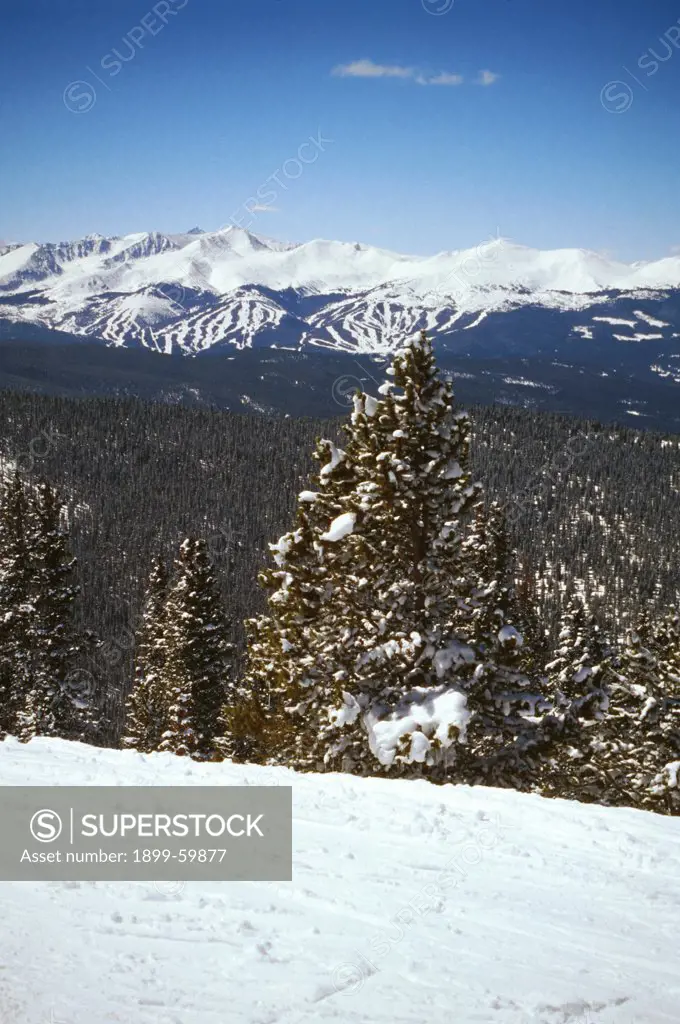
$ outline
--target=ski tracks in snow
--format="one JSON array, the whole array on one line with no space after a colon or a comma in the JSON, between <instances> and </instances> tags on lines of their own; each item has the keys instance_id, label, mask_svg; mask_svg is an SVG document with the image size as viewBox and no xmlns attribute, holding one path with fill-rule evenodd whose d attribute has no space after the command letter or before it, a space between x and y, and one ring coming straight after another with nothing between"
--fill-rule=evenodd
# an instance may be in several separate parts
<instances>
[{"instance_id":1,"label":"ski tracks in snow","mask_svg":"<svg viewBox=\"0 0 680 1024\"><path fill-rule=\"evenodd\" d=\"M23 746L10 740L0 745L1 784L173 784L293 784L295 877L292 883L188 883L174 892L143 883L0 883L0 1024L342 1024L450 1024L677 1024L680 995L676 928L680 915L678 820L624 809L606 809L482 788L432 786L428 783L295 774L286 770L232 765L195 765L170 756L99 750L60 741L39 740Z\"/></svg>"}]
</instances>

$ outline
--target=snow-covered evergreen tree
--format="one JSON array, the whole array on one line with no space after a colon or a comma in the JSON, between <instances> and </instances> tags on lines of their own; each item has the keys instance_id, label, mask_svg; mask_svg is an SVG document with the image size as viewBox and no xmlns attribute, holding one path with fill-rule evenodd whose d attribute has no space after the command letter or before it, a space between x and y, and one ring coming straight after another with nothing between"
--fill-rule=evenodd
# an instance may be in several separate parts
<instances>
[{"instance_id":1,"label":"snow-covered evergreen tree","mask_svg":"<svg viewBox=\"0 0 680 1024\"><path fill-rule=\"evenodd\" d=\"M612 688L610 706L601 742L596 753L596 761L609 780L615 784L606 791L607 802L628 803L666 813L680 813L680 789L678 775L680 764L680 708L674 698L674 691L666 689L671 682L665 662L664 644L674 629L672 619L665 620L660 631L650 612L645 611L641 616L638 626L629 633L620 658L620 679Z\"/></svg>"},{"instance_id":2,"label":"snow-covered evergreen tree","mask_svg":"<svg viewBox=\"0 0 680 1024\"><path fill-rule=\"evenodd\" d=\"M246 673L237 693L234 709L226 714L231 743L230 753L237 757L266 760L275 752L279 760L303 767L323 767L323 754L316 749L316 733L320 721L326 722L328 705L338 700L337 685L322 672L316 674L316 682L302 693L297 684L300 668L296 664L295 653L305 658L311 677L314 655L310 637L333 593L327 579L327 562L320 537L327 531L328 523L341 517L357 480L355 468L334 442L319 440L313 456L320 465L315 491L303 491L299 497L296 528L270 547L276 566L261 573L258 581L269 594L270 613L247 623L249 637Z\"/></svg>"},{"instance_id":3,"label":"snow-covered evergreen tree","mask_svg":"<svg viewBox=\"0 0 680 1024\"><path fill-rule=\"evenodd\" d=\"M35 611L32 642L35 648L33 689L27 696L26 718L34 720L37 734L73 737L81 731L84 719L74 704L67 685L67 678L83 648L82 638L74 623L75 604L78 592L75 577L76 561L69 549L68 531L61 524L62 505L56 492L49 483L42 481L35 487L30 498L32 530L33 604Z\"/></svg>"},{"instance_id":4,"label":"snow-covered evergreen tree","mask_svg":"<svg viewBox=\"0 0 680 1024\"><path fill-rule=\"evenodd\" d=\"M502 511L495 501L488 508L480 507L467 546L471 553L471 570L475 584L470 602L474 610L469 623L469 636L482 656L468 695L468 705L473 714L468 730L468 742L461 752L459 776L466 781L526 789L531 788L536 770L539 716L547 707L543 680L538 669L539 659L530 642L539 633L532 611L518 595L514 580L515 555L510 546Z\"/></svg>"},{"instance_id":5,"label":"snow-covered evergreen tree","mask_svg":"<svg viewBox=\"0 0 680 1024\"><path fill-rule=\"evenodd\" d=\"M535 571L530 562L519 567L519 575L515 590L516 601L518 609L518 619L521 625L521 632L524 639L524 666L529 674L542 680L542 687L546 685L545 665L550 659L550 647L546 628L539 613L539 601L537 591L537 583Z\"/></svg>"},{"instance_id":6,"label":"snow-covered evergreen tree","mask_svg":"<svg viewBox=\"0 0 680 1024\"><path fill-rule=\"evenodd\" d=\"M340 767L361 773L381 768L414 773L426 766L442 775L453 767L456 743L464 740L470 716L466 698L480 657L460 632L471 585L465 578L463 544L466 520L481 490L471 480L468 465L470 422L467 414L455 410L450 383L439 380L430 343L423 333L396 353L389 383L381 387L381 399L358 394L343 451L323 442L316 453L322 463L315 490L300 494L297 528L273 546L277 566L263 577L269 593L269 615L256 622L250 650L247 680L254 688L271 688L275 714L270 739L278 755L304 768Z\"/></svg>"},{"instance_id":7,"label":"snow-covered evergreen tree","mask_svg":"<svg viewBox=\"0 0 680 1024\"><path fill-rule=\"evenodd\" d=\"M680 614L672 609L658 624L655 633L658 663L658 674L661 691L659 702L655 709L655 714L658 718L657 727L659 731L657 770L646 786L649 795L644 803L656 810L662 810L674 814L680 814Z\"/></svg>"},{"instance_id":8,"label":"snow-covered evergreen tree","mask_svg":"<svg viewBox=\"0 0 680 1024\"><path fill-rule=\"evenodd\" d=\"M600 799L605 781L593 757L601 742L602 729L609 710L611 688L618 680L615 651L603 633L597 618L591 613L582 597L573 594L566 606L558 639L556 657L546 667L550 685L552 709L541 725L545 743L541 782L542 791L547 795L592 801Z\"/></svg>"},{"instance_id":9,"label":"snow-covered evergreen tree","mask_svg":"<svg viewBox=\"0 0 680 1024\"><path fill-rule=\"evenodd\" d=\"M581 597L573 596L567 606L558 640L557 657L546 666L553 684L553 707L570 721L591 721L602 720L608 706L606 685L608 668L612 662L613 652L611 645L604 636L600 625Z\"/></svg>"},{"instance_id":10,"label":"snow-covered evergreen tree","mask_svg":"<svg viewBox=\"0 0 680 1024\"><path fill-rule=\"evenodd\" d=\"M62 507L55 490L45 481L29 489L16 474L5 487L0 515L0 660L0 681L2 729L27 740L36 735L57 735L73 738L80 734L82 721L67 686L69 671L75 666L82 644L74 623L74 611L77 588L74 582L75 561L69 550L67 533L60 524Z\"/></svg>"},{"instance_id":11,"label":"snow-covered evergreen tree","mask_svg":"<svg viewBox=\"0 0 680 1024\"><path fill-rule=\"evenodd\" d=\"M164 638L162 643L166 653L160 681L167 695L168 706L166 726L159 748L201 760L219 759L219 745L223 731L221 712L233 686L231 655L232 649L227 637L227 626L216 576L207 553L207 545L203 540L187 539L181 544L175 570L175 575L164 610Z\"/></svg>"},{"instance_id":12,"label":"snow-covered evergreen tree","mask_svg":"<svg viewBox=\"0 0 680 1024\"><path fill-rule=\"evenodd\" d=\"M35 613L31 600L33 591L30 531L30 514L28 498L18 472L3 487L0 509L0 736L8 733L16 735L19 730L19 717L24 707L25 695L29 692L33 675L33 655L31 638Z\"/></svg>"},{"instance_id":13,"label":"snow-covered evergreen tree","mask_svg":"<svg viewBox=\"0 0 680 1024\"><path fill-rule=\"evenodd\" d=\"M680 614L673 608L656 624L655 639L659 654L659 668L661 685L668 696L673 700L680 697Z\"/></svg>"},{"instance_id":14,"label":"snow-covered evergreen tree","mask_svg":"<svg viewBox=\"0 0 680 1024\"><path fill-rule=\"evenodd\" d=\"M628 634L618 657L581 601L572 601L566 613L556 660L548 666L556 683L554 714L546 721L546 732L555 744L543 774L545 794L608 804L637 806L666 813L679 813L678 769L680 765L680 720L676 704L666 688L663 664L663 643L655 623L647 612L641 613L638 626ZM662 636L673 630L671 621L662 629Z\"/></svg>"},{"instance_id":15,"label":"snow-covered evergreen tree","mask_svg":"<svg viewBox=\"0 0 680 1024\"><path fill-rule=\"evenodd\" d=\"M166 564L162 558L156 557L153 561L149 577L141 623L135 642L135 676L133 688L127 700L126 726L122 746L145 752L156 750L160 747L168 723L169 681L164 671L168 655L168 624L166 619L169 579Z\"/></svg>"}]
</instances>

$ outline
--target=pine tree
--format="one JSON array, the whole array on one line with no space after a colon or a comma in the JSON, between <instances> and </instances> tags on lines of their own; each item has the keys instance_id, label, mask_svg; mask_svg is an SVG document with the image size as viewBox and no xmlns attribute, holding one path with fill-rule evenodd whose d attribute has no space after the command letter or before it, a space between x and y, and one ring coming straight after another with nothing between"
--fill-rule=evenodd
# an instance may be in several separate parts
<instances>
[{"instance_id":1,"label":"pine tree","mask_svg":"<svg viewBox=\"0 0 680 1024\"><path fill-rule=\"evenodd\" d=\"M607 707L605 680L608 666L611 662L613 652L610 644L604 636L600 625L581 597L572 597L567 606L558 640L557 658L546 667L555 682L554 707L571 720L600 720Z\"/></svg>"},{"instance_id":2,"label":"pine tree","mask_svg":"<svg viewBox=\"0 0 680 1024\"><path fill-rule=\"evenodd\" d=\"M169 575L163 558L157 557L153 560L148 582L141 624L135 640L135 678L133 688L128 698L126 712L126 727L122 745L145 753L159 749L168 721L168 703L170 695L170 681L164 671L168 656L167 641L168 623L166 619L166 605L168 598Z\"/></svg>"},{"instance_id":3,"label":"pine tree","mask_svg":"<svg viewBox=\"0 0 680 1024\"><path fill-rule=\"evenodd\" d=\"M36 651L33 688L27 702L31 707L31 717L36 716L36 733L73 738L82 732L84 717L75 706L67 685L68 676L83 648L83 640L75 625L75 604L79 589L74 581L76 562L69 549L68 532L61 525L62 506L54 487L43 481L36 486L30 501L33 525L32 561L33 565L34 644Z\"/></svg>"},{"instance_id":4,"label":"pine tree","mask_svg":"<svg viewBox=\"0 0 680 1024\"><path fill-rule=\"evenodd\" d=\"M541 619L539 608L540 604L537 591L535 570L531 562L526 562L521 568L516 588L516 599L521 632L524 639L524 658L525 670L534 677L541 678L543 686L546 682L545 665L550 659L549 655L550 649L546 628Z\"/></svg>"},{"instance_id":5,"label":"pine tree","mask_svg":"<svg viewBox=\"0 0 680 1024\"><path fill-rule=\"evenodd\" d=\"M220 742L223 733L222 708L233 686L230 643L227 638L227 629L216 577L208 556L206 541L188 538L181 544L174 579L164 610L164 637L162 644L166 652L162 673L162 684L167 694L167 722L159 748L200 760L218 759Z\"/></svg>"},{"instance_id":6,"label":"pine tree","mask_svg":"<svg viewBox=\"0 0 680 1024\"><path fill-rule=\"evenodd\" d=\"M661 685L670 699L680 698L680 614L672 608L658 623L655 630L655 640L659 653L659 665Z\"/></svg>"},{"instance_id":7,"label":"pine tree","mask_svg":"<svg viewBox=\"0 0 680 1024\"><path fill-rule=\"evenodd\" d=\"M680 813L680 790L678 786L678 771L680 759L680 719L678 706L666 687L670 681L665 661L664 644L674 630L673 620L665 620L660 631L650 611L645 609L636 628L629 633L621 655L620 671L621 679L612 689L610 710L597 756L598 763L616 783L616 789L608 796L612 802L631 804L665 813Z\"/></svg>"},{"instance_id":8,"label":"pine tree","mask_svg":"<svg viewBox=\"0 0 680 1024\"><path fill-rule=\"evenodd\" d=\"M35 609L32 604L31 553L28 498L18 473L4 486L0 511L0 735L18 733L26 695L30 689L33 672L31 638Z\"/></svg>"},{"instance_id":9,"label":"pine tree","mask_svg":"<svg viewBox=\"0 0 680 1024\"><path fill-rule=\"evenodd\" d=\"M552 711L543 724L547 757L542 776L543 791L547 795L590 801L601 799L609 783L593 756L600 745L604 723L609 712L612 687L618 685L615 651L605 636L597 619L589 610L583 598L573 595L567 603L558 640L557 657L546 666L552 693Z\"/></svg>"},{"instance_id":10,"label":"pine tree","mask_svg":"<svg viewBox=\"0 0 680 1024\"><path fill-rule=\"evenodd\" d=\"M459 625L470 587L464 577L465 554L463 547L466 520L480 493L468 470L470 423L467 414L455 411L450 383L439 381L430 344L423 333L396 353L390 383L382 386L380 400L358 393L343 450L322 443L317 451L323 463L314 490L300 495L297 528L273 546L278 567L263 576L269 595L269 615L256 623L246 679L253 687L271 686L278 732L284 739L276 754L302 768L340 767L363 773L385 768L412 774L424 769L444 773L450 768L454 744L463 739L469 716L465 695L474 675L477 653L463 638Z\"/></svg>"},{"instance_id":11,"label":"pine tree","mask_svg":"<svg viewBox=\"0 0 680 1024\"><path fill-rule=\"evenodd\" d=\"M311 676L312 665L309 643L310 631L318 622L332 595L322 543L319 539L329 523L343 514L346 501L357 481L355 470L343 451L330 441L318 440L314 455L321 468L315 480L317 491L302 491L298 504L296 528L270 547L276 567L261 572L259 583L269 594L270 613L248 622L248 658L245 675L237 691L234 709L227 715L231 754L240 759L268 760L275 752L279 760L303 767L323 767L323 760L300 723L306 721L312 731L317 718L324 717L326 702L338 698L333 682L326 685L323 671L318 677L318 681L305 692L297 685L296 656L306 657Z\"/></svg>"},{"instance_id":12,"label":"pine tree","mask_svg":"<svg viewBox=\"0 0 680 1024\"><path fill-rule=\"evenodd\" d=\"M69 672L75 665L82 643L74 624L74 613L77 588L73 582L75 561L68 548L68 534L60 525L62 506L54 489L44 481L29 489L16 474L6 488L0 521L2 552L0 559L0 691L2 695L2 730L11 731L26 741L35 735L57 735L73 738L79 736L83 725L68 688Z\"/></svg>"},{"instance_id":13,"label":"pine tree","mask_svg":"<svg viewBox=\"0 0 680 1024\"><path fill-rule=\"evenodd\" d=\"M613 805L635 806L666 813L679 813L680 723L678 706L667 687L674 673L667 673L664 642L669 641L671 650L674 627L672 616L659 627L647 609L641 613L637 627L629 631L618 657L580 601L572 601L565 617L557 659L549 666L556 681L555 712L545 725L552 726L553 756L544 775L546 794Z\"/></svg>"},{"instance_id":14,"label":"pine tree","mask_svg":"<svg viewBox=\"0 0 680 1024\"><path fill-rule=\"evenodd\" d=\"M535 774L540 739L537 728L538 716L548 706L543 690L544 682L537 670L538 658L527 639L539 633L531 608L519 597L515 584L515 553L511 550L502 511L495 501L488 508L480 507L468 545L472 553L471 564L475 585L470 603L474 609L470 622L469 638L480 652L482 658L468 697L468 706L473 712L465 748L462 752L459 776L463 781L524 789L531 788Z\"/></svg>"},{"instance_id":15,"label":"pine tree","mask_svg":"<svg viewBox=\"0 0 680 1024\"><path fill-rule=\"evenodd\" d=\"M648 800L655 809L661 809L673 814L680 814L680 614L675 610L670 610L658 624L655 633L655 643L657 651L658 676L661 690L660 698L656 711L659 718L658 727L661 734L658 745L659 755L658 770L647 784Z\"/></svg>"}]
</instances>

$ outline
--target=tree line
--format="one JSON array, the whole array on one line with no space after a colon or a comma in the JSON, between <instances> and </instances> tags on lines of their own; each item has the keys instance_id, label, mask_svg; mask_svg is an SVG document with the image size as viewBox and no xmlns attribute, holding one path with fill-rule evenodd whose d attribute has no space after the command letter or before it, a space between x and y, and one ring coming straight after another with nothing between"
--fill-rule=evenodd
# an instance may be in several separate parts
<instances>
[{"instance_id":1,"label":"tree line","mask_svg":"<svg viewBox=\"0 0 680 1024\"><path fill-rule=\"evenodd\" d=\"M315 438L323 436L340 443L342 422L253 416L122 398L72 399L0 391L0 472L17 468L26 483L42 478L58 489L68 518L79 593L75 605L79 628L92 634L96 642L83 651L80 664L82 687L92 690L100 711L95 739L109 746L119 743L134 664L134 640L152 559L158 549L170 563L185 536L205 538L232 628L236 662L242 663L246 645L242 622L263 610L263 595L255 580L267 560L267 542L283 532L295 511L297 494L308 484ZM680 600L680 450L678 437L639 432L506 406L472 409L471 462L477 478L484 480L486 495L502 503L512 546L517 549L519 572L533 577L541 618L554 640L570 593L583 593L615 633L622 633L645 606L660 614Z\"/></svg>"},{"instance_id":2,"label":"tree line","mask_svg":"<svg viewBox=\"0 0 680 1024\"><path fill-rule=\"evenodd\" d=\"M402 347L377 398L358 393L344 435L316 442L317 473L296 498L295 526L269 547L274 564L260 572L259 583L267 604L246 622L247 642L241 654L234 648L234 630L207 539L189 534L177 544L171 566L162 551L153 560L131 654L135 679L124 705L123 745L146 751L166 750L203 760L222 758L284 764L303 770L335 770L504 786L556 796L678 813L680 755L680 615L643 601L623 629L616 616L605 616L603 596L571 579L546 579L512 542L513 507L485 498L471 463L472 421L455 406L450 384L439 377L430 344L423 335ZM84 735L102 709L87 701L79 723L70 682L91 636L77 629L73 558L68 554L67 527L40 513L41 502L59 508L50 486L22 481L17 473L7 486L2 508L2 535L9 538L0 573L0 622L11 623L2 638L5 665L18 658L23 673L3 676L7 707L23 709L2 720L24 738L37 734ZM546 621L542 596L550 581L562 591L557 629ZM573 446L567 471L588 454ZM53 584L42 587L48 548ZM70 700L68 725L59 718L58 705ZM51 652L60 652L52 675L45 669ZM526 493L522 500L536 509L535 494Z\"/></svg>"}]
</instances>

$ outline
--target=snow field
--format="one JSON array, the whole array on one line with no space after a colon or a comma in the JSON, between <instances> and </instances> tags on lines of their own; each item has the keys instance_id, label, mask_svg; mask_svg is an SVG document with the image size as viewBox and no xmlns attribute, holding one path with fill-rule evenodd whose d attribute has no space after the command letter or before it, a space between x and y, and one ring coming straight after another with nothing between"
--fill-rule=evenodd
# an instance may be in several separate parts
<instances>
[{"instance_id":1,"label":"snow field","mask_svg":"<svg viewBox=\"0 0 680 1024\"><path fill-rule=\"evenodd\" d=\"M0 1021L5 1024L313 1024L335 1020L355 1024L482 1024L676 1024L680 1017L677 929L680 918L680 849L678 820L627 809L608 809L496 790L336 775L300 775L285 769L225 764L202 765L168 755L102 750L59 740L37 739L24 746L11 739L0 744L0 783L29 785L292 785L294 810L294 879L292 883L0 883Z\"/></svg>"}]
</instances>

